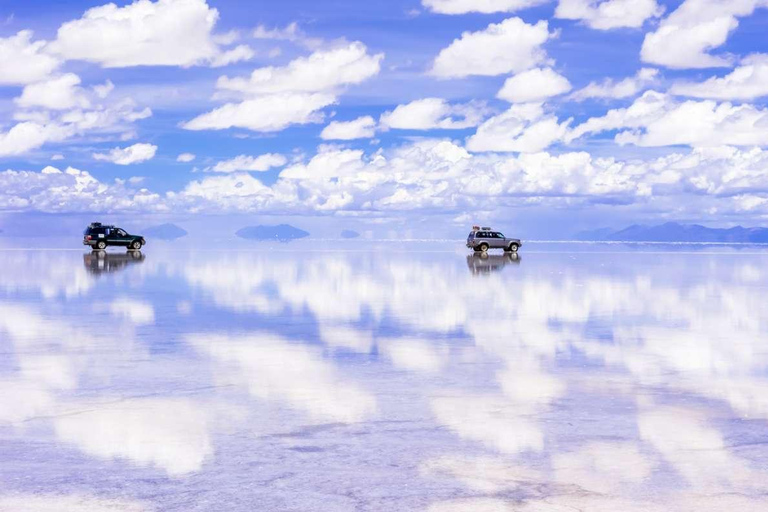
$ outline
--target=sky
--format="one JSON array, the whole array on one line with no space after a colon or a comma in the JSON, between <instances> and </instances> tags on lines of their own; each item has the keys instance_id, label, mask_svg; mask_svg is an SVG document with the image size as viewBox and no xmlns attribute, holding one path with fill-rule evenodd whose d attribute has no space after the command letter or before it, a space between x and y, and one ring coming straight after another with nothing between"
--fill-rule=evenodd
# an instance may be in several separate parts
<instances>
[{"instance_id":1,"label":"sky","mask_svg":"<svg viewBox=\"0 0 768 512\"><path fill-rule=\"evenodd\" d=\"M330 232L347 227L378 234L420 230L442 237L481 222L532 236L562 235L588 229L670 221L697 222L715 226L764 225L768 214L768 0L691 0L668 2L653 0L328 0L324 1L142 0L104 4L97 0L0 1L0 227L24 216L111 218L177 223L286 221Z\"/></svg>"}]
</instances>

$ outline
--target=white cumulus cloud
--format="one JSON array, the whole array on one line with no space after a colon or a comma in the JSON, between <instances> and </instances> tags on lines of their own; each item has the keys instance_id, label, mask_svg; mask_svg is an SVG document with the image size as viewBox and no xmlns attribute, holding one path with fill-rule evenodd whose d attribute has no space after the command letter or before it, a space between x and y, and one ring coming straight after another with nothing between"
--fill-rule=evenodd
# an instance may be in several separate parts
<instances>
[{"instance_id":1,"label":"white cumulus cloud","mask_svg":"<svg viewBox=\"0 0 768 512\"><path fill-rule=\"evenodd\" d=\"M103 84L98 84L92 87L92 89L98 98L103 99L110 95L110 93L115 89L114 83L109 79Z\"/></svg>"},{"instance_id":2,"label":"white cumulus cloud","mask_svg":"<svg viewBox=\"0 0 768 512\"><path fill-rule=\"evenodd\" d=\"M372 138L375 134L377 124L373 117L369 116L364 116L351 121L334 121L328 124L323 130L320 135L323 140L351 140L368 138Z\"/></svg>"},{"instance_id":3,"label":"white cumulus cloud","mask_svg":"<svg viewBox=\"0 0 768 512\"><path fill-rule=\"evenodd\" d=\"M87 172L70 168L63 171L48 166L42 172L20 171L0 171L0 210L60 212L160 212L310 214L333 212L355 212L359 214L382 212L475 210L483 204L529 203L559 205L564 198L572 205L612 202L699 214L714 208L722 214L729 212L757 217L768 213L767 175L768 153L759 148L701 147L649 159L625 160L593 156L584 151L551 154L547 152L522 152L506 147L482 154L473 153L447 140L422 139L389 149L377 149L369 152L326 146L308 160L296 162L282 170L277 180L268 186L246 171L207 175L180 190L161 195L145 189L135 190L128 181L100 182ZM525 138L511 134L512 144L521 145ZM137 308L136 319L150 317ZM501 133L499 145L511 145Z\"/></svg>"},{"instance_id":4,"label":"white cumulus cloud","mask_svg":"<svg viewBox=\"0 0 768 512\"><path fill-rule=\"evenodd\" d=\"M220 48L212 32L219 17L218 11L208 6L206 0L137 0L122 7L112 3L92 8L86 11L81 18L64 23L59 28L56 40L50 44L50 50L67 60L83 60L97 63L108 68L161 65L186 67L205 64L222 65L252 57L244 48L237 48L227 53Z\"/></svg>"},{"instance_id":5,"label":"white cumulus cloud","mask_svg":"<svg viewBox=\"0 0 768 512\"><path fill-rule=\"evenodd\" d=\"M239 45L231 49L222 52L216 55L211 61L210 65L213 67L223 67L238 62L247 61L253 59L256 54L254 50L247 45Z\"/></svg>"},{"instance_id":6,"label":"white cumulus cloud","mask_svg":"<svg viewBox=\"0 0 768 512\"><path fill-rule=\"evenodd\" d=\"M161 197L144 189L134 190L126 186L126 182L117 181L113 184L102 183L87 172L70 167L63 171L49 165L40 172L7 170L0 173L0 209L26 210L50 212L93 211L101 212L124 211L133 211L162 210L168 206L161 204Z\"/></svg>"},{"instance_id":7,"label":"white cumulus cloud","mask_svg":"<svg viewBox=\"0 0 768 512\"><path fill-rule=\"evenodd\" d=\"M382 54L369 55L366 46L358 41L327 50L319 50L306 57L297 58L285 66L258 68L249 76L233 78L222 76L217 82L217 88L224 94L235 94L243 96L243 102L231 102L199 116L184 124L184 128L191 130L224 129L237 127L264 132L279 131L293 124L304 124L322 122L324 115L322 109L337 102L338 96L346 86L360 83L379 73Z\"/></svg>"},{"instance_id":8,"label":"white cumulus cloud","mask_svg":"<svg viewBox=\"0 0 768 512\"><path fill-rule=\"evenodd\" d=\"M515 105L505 112L489 119L478 127L477 132L467 140L466 149L475 152L520 152L527 153L540 151L563 139L567 133L569 122L560 123L555 115L545 113L541 104L529 103Z\"/></svg>"},{"instance_id":9,"label":"white cumulus cloud","mask_svg":"<svg viewBox=\"0 0 768 512\"><path fill-rule=\"evenodd\" d=\"M757 54L746 57L742 60L739 66L730 73L722 77L712 77L702 82L681 82L673 85L670 90L672 94L701 98L750 100L761 97L768 96L768 54Z\"/></svg>"},{"instance_id":10,"label":"white cumulus cloud","mask_svg":"<svg viewBox=\"0 0 768 512\"><path fill-rule=\"evenodd\" d=\"M143 162L154 158L158 148L154 145L145 143L138 143L131 146L124 148L117 147L111 150L107 153L94 153L93 158L97 160L108 161L120 165L129 165Z\"/></svg>"},{"instance_id":11,"label":"white cumulus cloud","mask_svg":"<svg viewBox=\"0 0 768 512\"><path fill-rule=\"evenodd\" d=\"M489 110L484 102L471 102L463 104L451 104L442 98L425 98L397 106L393 111L382 114L380 121L383 128L419 130L442 129L460 129L477 126L487 117Z\"/></svg>"},{"instance_id":12,"label":"white cumulus cloud","mask_svg":"<svg viewBox=\"0 0 768 512\"><path fill-rule=\"evenodd\" d=\"M708 0L685 0L680 6L661 22L656 31L647 34L642 45L641 57L644 62L680 69L693 68L727 67L731 65L731 58L724 55L712 55L710 51L723 45L732 31L736 29L739 23L737 18L751 15L756 8L768 5L764 0L744 0L730 1Z\"/></svg>"},{"instance_id":13,"label":"white cumulus cloud","mask_svg":"<svg viewBox=\"0 0 768 512\"><path fill-rule=\"evenodd\" d=\"M287 162L287 158L283 155L270 153L254 157L254 156L241 155L232 159L219 162L209 170L214 172L227 173L242 171L251 171L260 172L267 171L272 168L284 166Z\"/></svg>"},{"instance_id":14,"label":"white cumulus cloud","mask_svg":"<svg viewBox=\"0 0 768 512\"><path fill-rule=\"evenodd\" d=\"M571 90L571 84L567 79L550 68L536 68L520 73L508 78L496 97L514 103L541 102L549 98L566 93Z\"/></svg>"},{"instance_id":15,"label":"white cumulus cloud","mask_svg":"<svg viewBox=\"0 0 768 512\"><path fill-rule=\"evenodd\" d=\"M607 78L600 82L591 82L586 86L570 95L570 98L579 101L585 100L591 98L608 98L617 99L626 98L634 96L643 90L643 88L655 83L659 74L658 70L651 68L643 68L633 76L617 81Z\"/></svg>"},{"instance_id":16,"label":"white cumulus cloud","mask_svg":"<svg viewBox=\"0 0 768 512\"><path fill-rule=\"evenodd\" d=\"M15 100L18 105L23 108L40 107L55 110L64 110L76 108L90 108L90 103L86 96L84 90L78 85L82 82L79 77L71 72L57 77L52 77L40 82L29 84L24 88L20 97Z\"/></svg>"},{"instance_id":17,"label":"white cumulus cloud","mask_svg":"<svg viewBox=\"0 0 768 512\"><path fill-rule=\"evenodd\" d=\"M519 72L536 66L545 61L547 57L542 45L551 37L546 21L540 21L534 25L528 24L519 18L513 17L496 24L491 24L484 30L476 32L466 32L439 53L433 64L431 73L436 76L446 78L455 78L473 75L495 76L512 72Z\"/></svg>"},{"instance_id":18,"label":"white cumulus cloud","mask_svg":"<svg viewBox=\"0 0 768 512\"><path fill-rule=\"evenodd\" d=\"M194 161L196 157L196 155L192 153L180 153L177 158L177 162L188 163Z\"/></svg>"},{"instance_id":19,"label":"white cumulus cloud","mask_svg":"<svg viewBox=\"0 0 768 512\"><path fill-rule=\"evenodd\" d=\"M762 146L768 144L768 110L747 104L735 105L727 102L721 103L712 100L700 101L691 100L680 102L670 95L649 90L626 108L610 110L606 115L590 119L575 128L568 134L567 139L572 140L588 134L619 130L614 140L620 144L631 144L648 147L677 145L710 146L732 145L737 146Z\"/></svg>"},{"instance_id":20,"label":"white cumulus cloud","mask_svg":"<svg viewBox=\"0 0 768 512\"><path fill-rule=\"evenodd\" d=\"M73 74L66 74L28 85L16 101L19 108L13 115L15 124L6 129L0 128L0 156L23 154L52 142L62 142L85 134L112 137L118 136L124 139L134 136L134 122L151 116L152 112L149 108L137 109L136 104L131 98L124 98L110 102L95 102L98 92L88 91L78 86L80 78Z\"/></svg>"},{"instance_id":21,"label":"white cumulus cloud","mask_svg":"<svg viewBox=\"0 0 768 512\"><path fill-rule=\"evenodd\" d=\"M42 146L48 142L60 142L74 135L76 130L71 126L52 124L42 124L31 121L24 121L15 125L5 132L0 132L0 156L21 155L31 150Z\"/></svg>"},{"instance_id":22,"label":"white cumulus cloud","mask_svg":"<svg viewBox=\"0 0 768 512\"><path fill-rule=\"evenodd\" d=\"M293 124L305 124L322 122L324 115L320 110L335 103L337 99L335 95L322 93L307 94L303 93L286 93L263 96L238 103L228 103L209 112L196 117L183 125L186 130L219 130L237 127L263 132L273 132L282 130Z\"/></svg>"},{"instance_id":23,"label":"white cumulus cloud","mask_svg":"<svg viewBox=\"0 0 768 512\"><path fill-rule=\"evenodd\" d=\"M590 0L559 0L555 14L555 18L576 20L580 20L593 29L606 30L625 27L634 28L640 28L648 18L661 16L663 9L655 0L606 0L602 1Z\"/></svg>"},{"instance_id":24,"label":"white cumulus cloud","mask_svg":"<svg viewBox=\"0 0 768 512\"><path fill-rule=\"evenodd\" d=\"M354 42L347 45L328 50L317 51L307 57L297 58L284 67L267 67L255 69L248 78L231 78L224 76L217 81L217 88L224 90L235 91L250 95L292 92L316 92L333 91L341 86L358 84L378 74L383 54L369 55L365 44Z\"/></svg>"},{"instance_id":25,"label":"white cumulus cloud","mask_svg":"<svg viewBox=\"0 0 768 512\"><path fill-rule=\"evenodd\" d=\"M59 67L60 61L45 51L48 44L44 41L32 41L33 31L26 30L18 32L15 36L0 39L0 84L7 85L23 85L43 80Z\"/></svg>"},{"instance_id":26,"label":"white cumulus cloud","mask_svg":"<svg viewBox=\"0 0 768 512\"><path fill-rule=\"evenodd\" d=\"M549 0L422 0L422 5L431 11L443 14L463 14L471 12L486 13L509 12L513 12L545 3Z\"/></svg>"}]
</instances>

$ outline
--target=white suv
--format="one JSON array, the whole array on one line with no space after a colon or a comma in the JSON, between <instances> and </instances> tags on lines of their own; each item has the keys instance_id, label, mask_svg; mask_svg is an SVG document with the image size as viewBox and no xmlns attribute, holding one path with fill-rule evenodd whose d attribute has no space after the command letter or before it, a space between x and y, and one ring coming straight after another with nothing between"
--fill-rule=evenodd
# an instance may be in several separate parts
<instances>
[{"instance_id":1,"label":"white suv","mask_svg":"<svg viewBox=\"0 0 768 512\"><path fill-rule=\"evenodd\" d=\"M466 246L476 251L487 252L489 249L498 248L511 252L517 252L522 245L521 240L513 238L507 238L502 233L491 230L491 228L481 228L479 229L473 229L468 236Z\"/></svg>"}]
</instances>

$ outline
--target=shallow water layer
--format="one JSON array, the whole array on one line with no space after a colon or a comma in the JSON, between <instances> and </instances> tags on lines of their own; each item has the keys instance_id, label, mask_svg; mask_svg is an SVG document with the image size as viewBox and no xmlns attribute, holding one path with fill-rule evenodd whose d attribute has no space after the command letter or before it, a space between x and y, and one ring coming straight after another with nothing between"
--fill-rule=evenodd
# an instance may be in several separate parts
<instances>
[{"instance_id":1,"label":"shallow water layer","mask_svg":"<svg viewBox=\"0 0 768 512\"><path fill-rule=\"evenodd\" d=\"M574 253L568 245L526 245L519 255L468 255L458 244L372 246L362 242L344 247L295 244L202 251L150 245L144 253L2 249L0 259L0 511L433 511L763 511L768 509L768 251L759 248L594 246Z\"/></svg>"}]
</instances>

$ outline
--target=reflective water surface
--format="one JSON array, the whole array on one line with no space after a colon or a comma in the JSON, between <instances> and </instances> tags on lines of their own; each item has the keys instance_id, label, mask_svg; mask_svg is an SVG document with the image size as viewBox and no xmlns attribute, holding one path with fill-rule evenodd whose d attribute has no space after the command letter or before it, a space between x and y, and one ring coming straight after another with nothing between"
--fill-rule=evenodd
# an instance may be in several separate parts
<instances>
[{"instance_id":1,"label":"reflective water surface","mask_svg":"<svg viewBox=\"0 0 768 512\"><path fill-rule=\"evenodd\" d=\"M0 511L430 511L768 511L768 251L756 249L655 247L643 249L606 246L578 252L529 245L518 255L469 255L455 246L324 249L307 244L218 251L172 250L168 247L138 253L0 249Z\"/></svg>"}]
</instances>

